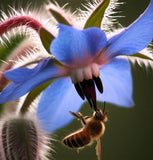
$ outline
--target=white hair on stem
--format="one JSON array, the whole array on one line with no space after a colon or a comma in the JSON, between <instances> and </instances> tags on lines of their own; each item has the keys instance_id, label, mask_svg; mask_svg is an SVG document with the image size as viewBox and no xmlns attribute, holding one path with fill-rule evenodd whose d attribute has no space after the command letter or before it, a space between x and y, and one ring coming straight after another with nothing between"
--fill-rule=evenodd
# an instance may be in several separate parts
<instances>
[{"instance_id":1,"label":"white hair on stem","mask_svg":"<svg viewBox=\"0 0 153 160\"><path fill-rule=\"evenodd\" d=\"M68 6L68 3L64 4L66 5L60 6L59 5L56 1L52 1L54 2L48 2L48 6L47 4L46 8L48 11L49 13L49 9L54 10L54 11L59 13L59 14L65 18L66 18L66 21L67 19L69 23L73 26L74 26L76 22L75 23L76 19L76 18L74 14L74 12L73 14ZM56 22L56 25L58 23L55 18L54 18Z\"/></svg>"},{"instance_id":2,"label":"white hair on stem","mask_svg":"<svg viewBox=\"0 0 153 160\"><path fill-rule=\"evenodd\" d=\"M118 26L119 28L120 24L116 21L116 18L119 16L114 15L118 12L114 10L116 10L122 3L123 5L123 2L118 2L118 0L111 0L110 3L105 12L104 17L103 19L101 28L106 32L110 32L110 31L114 30L114 24ZM77 25L78 23L80 24L80 28L84 28L83 27L87 19L93 12L96 8L103 0L93 0L92 2L88 1L87 2L86 4L82 4L82 5L84 9L85 10L81 9L77 9L78 18L77 19Z\"/></svg>"},{"instance_id":3,"label":"white hair on stem","mask_svg":"<svg viewBox=\"0 0 153 160\"><path fill-rule=\"evenodd\" d=\"M13 50L13 54L11 54L11 57L8 57L9 61L13 62L16 65L13 67L18 67L30 61L32 61L40 57L48 57L50 56L44 48L40 39L39 35L33 29L29 28L26 26L19 26L12 29L6 33L1 36L0 41L1 45L7 46L10 42L11 37L15 37L17 35L26 36L26 38L18 47ZM47 11L45 13L45 9L40 9L35 11L35 10L31 12L28 7L24 11L22 7L19 11L18 11L11 7L10 7L8 15L1 11L2 12L2 16L0 19L0 23L1 23L9 19L10 18L18 16L28 16L33 17L40 22L52 33L56 35L57 35L57 31L54 20L53 19ZM11 60L13 56L17 55L20 52L24 52L28 53L23 55L25 56L17 56L17 58L12 60Z\"/></svg>"}]
</instances>

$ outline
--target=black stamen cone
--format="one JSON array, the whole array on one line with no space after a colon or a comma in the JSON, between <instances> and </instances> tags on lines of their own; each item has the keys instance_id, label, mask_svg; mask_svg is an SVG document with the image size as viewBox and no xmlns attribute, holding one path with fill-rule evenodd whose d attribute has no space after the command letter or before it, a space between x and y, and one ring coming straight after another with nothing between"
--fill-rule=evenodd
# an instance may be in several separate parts
<instances>
[{"instance_id":1,"label":"black stamen cone","mask_svg":"<svg viewBox=\"0 0 153 160\"><path fill-rule=\"evenodd\" d=\"M93 77L93 79L97 87L97 88L101 94L102 92L103 94L103 87L101 79L98 77Z\"/></svg>"},{"instance_id":2,"label":"black stamen cone","mask_svg":"<svg viewBox=\"0 0 153 160\"><path fill-rule=\"evenodd\" d=\"M82 89L80 84L78 83L80 82L77 83L74 85L76 90L81 98L84 100L85 98L85 96Z\"/></svg>"},{"instance_id":3,"label":"black stamen cone","mask_svg":"<svg viewBox=\"0 0 153 160\"><path fill-rule=\"evenodd\" d=\"M97 104L96 99L92 99L93 105L95 112L97 109Z\"/></svg>"},{"instance_id":4,"label":"black stamen cone","mask_svg":"<svg viewBox=\"0 0 153 160\"><path fill-rule=\"evenodd\" d=\"M84 81L80 83L82 87L84 94L88 101L91 107L94 107L95 110L97 110L96 98L96 94L94 82L91 78L90 80L84 80Z\"/></svg>"}]
</instances>

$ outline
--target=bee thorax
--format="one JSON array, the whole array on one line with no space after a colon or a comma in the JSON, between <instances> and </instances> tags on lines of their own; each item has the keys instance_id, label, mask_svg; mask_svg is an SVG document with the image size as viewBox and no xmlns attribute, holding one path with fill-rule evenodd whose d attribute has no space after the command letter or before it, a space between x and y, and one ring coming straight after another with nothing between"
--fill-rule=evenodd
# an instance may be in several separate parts
<instances>
[{"instance_id":1,"label":"bee thorax","mask_svg":"<svg viewBox=\"0 0 153 160\"><path fill-rule=\"evenodd\" d=\"M92 138L96 138L100 137L104 134L105 128L105 126L103 122L99 121L91 120L93 121L90 121L86 127L87 131L91 136Z\"/></svg>"}]
</instances>

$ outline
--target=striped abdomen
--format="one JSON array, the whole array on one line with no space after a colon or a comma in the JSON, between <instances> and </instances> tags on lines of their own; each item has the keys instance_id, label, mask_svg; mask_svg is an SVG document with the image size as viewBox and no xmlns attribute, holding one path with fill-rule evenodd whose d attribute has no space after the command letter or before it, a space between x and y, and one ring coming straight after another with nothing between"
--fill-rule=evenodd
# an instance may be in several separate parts
<instances>
[{"instance_id":1,"label":"striped abdomen","mask_svg":"<svg viewBox=\"0 0 153 160\"><path fill-rule=\"evenodd\" d=\"M83 147L87 145L91 142L91 138L88 133L84 128L83 130L79 131L68 136L63 139L63 143L67 146L71 148L78 148Z\"/></svg>"}]
</instances>

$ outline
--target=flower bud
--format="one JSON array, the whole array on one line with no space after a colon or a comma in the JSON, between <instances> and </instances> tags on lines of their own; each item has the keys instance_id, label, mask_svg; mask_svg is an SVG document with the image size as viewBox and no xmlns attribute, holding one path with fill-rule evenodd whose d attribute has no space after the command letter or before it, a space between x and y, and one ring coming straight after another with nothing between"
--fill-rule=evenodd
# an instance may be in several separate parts
<instances>
[{"instance_id":1,"label":"flower bud","mask_svg":"<svg viewBox=\"0 0 153 160\"><path fill-rule=\"evenodd\" d=\"M33 122L33 120L21 117L16 117L18 118L9 118L9 120L4 120L0 122L2 122L0 125L0 159L5 160L35 160L48 159L44 157L46 156L46 155L44 151L50 147L47 148L46 143L47 142L46 139L42 133L42 132L38 127L38 126L34 120Z\"/></svg>"}]
</instances>

